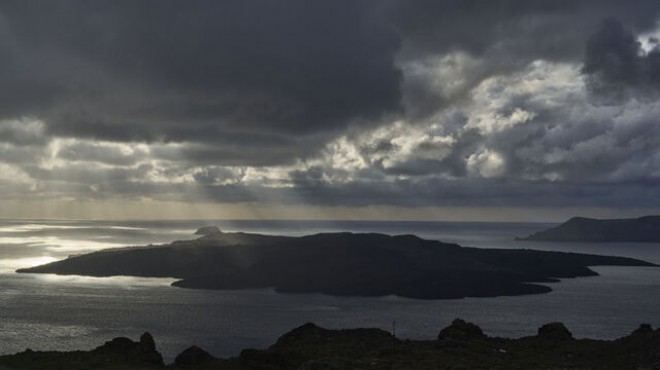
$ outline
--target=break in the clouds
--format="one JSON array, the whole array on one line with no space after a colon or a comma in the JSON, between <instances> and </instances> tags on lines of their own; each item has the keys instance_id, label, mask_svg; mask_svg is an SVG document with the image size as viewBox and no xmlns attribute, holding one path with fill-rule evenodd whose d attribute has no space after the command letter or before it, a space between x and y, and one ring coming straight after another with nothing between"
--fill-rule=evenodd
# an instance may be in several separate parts
<instances>
[{"instance_id":1,"label":"break in the clouds","mask_svg":"<svg viewBox=\"0 0 660 370\"><path fill-rule=\"evenodd\" d=\"M161 202L352 207L384 206L411 207L660 208L660 122L660 2L648 0L627 3L611 0L460 0L206 1L32 1L1 1L0 7L0 197L6 201L100 200L123 202Z\"/></svg>"}]
</instances>

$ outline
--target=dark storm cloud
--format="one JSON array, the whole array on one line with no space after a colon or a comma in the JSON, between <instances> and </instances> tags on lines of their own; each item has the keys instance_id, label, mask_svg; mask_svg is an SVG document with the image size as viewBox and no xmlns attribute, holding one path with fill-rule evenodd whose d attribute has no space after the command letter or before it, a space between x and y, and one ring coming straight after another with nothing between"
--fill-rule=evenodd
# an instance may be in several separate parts
<instances>
[{"instance_id":1,"label":"dark storm cloud","mask_svg":"<svg viewBox=\"0 0 660 370\"><path fill-rule=\"evenodd\" d=\"M463 50L476 55L495 54L472 83L497 71L514 69L536 58L579 58L586 37L597 22L612 14L641 31L651 26L660 6L656 1L640 0L633 7L619 1L553 0L461 1L457 0L379 1L224 1L197 0L183 4L175 1L7 1L0 4L0 118L34 116L46 120L50 134L120 141L213 141L237 133L256 133L277 141L279 134L299 136L338 132L351 122L368 122L400 110L402 75L393 62L404 40L402 60L425 55L440 55L452 50ZM442 100L413 77L407 83L411 113L428 114ZM301 141L294 146L302 149L318 147Z\"/></svg>"},{"instance_id":2,"label":"dark storm cloud","mask_svg":"<svg viewBox=\"0 0 660 370\"><path fill-rule=\"evenodd\" d=\"M401 74L392 61L399 46L397 36L381 17L376 2L347 0L321 2L295 1L194 1L183 3L176 1L66 1L4 1L0 6L0 48L3 56L0 62L0 117L36 116L45 120L51 134L112 140L213 141L230 133L251 132L298 135L335 132L354 120L371 120L399 109Z\"/></svg>"},{"instance_id":3,"label":"dark storm cloud","mask_svg":"<svg viewBox=\"0 0 660 370\"><path fill-rule=\"evenodd\" d=\"M640 33L654 28L660 11L660 2L653 0L638 0L633 4L617 0L505 0L501 1L483 0L466 1L460 0L430 0L408 1L400 0L393 7L396 15L393 19L401 33L403 41L399 59L410 64L455 52L464 52L483 62L465 72L465 83L461 90L445 97L441 87L430 85L428 76L409 74L404 82L405 102L409 115L416 119L423 119L444 108L468 98L471 90L486 78L497 75L514 73L535 60L542 60L578 63L582 61L586 42L604 19L615 16L622 22Z\"/></svg>"},{"instance_id":4,"label":"dark storm cloud","mask_svg":"<svg viewBox=\"0 0 660 370\"><path fill-rule=\"evenodd\" d=\"M656 27L660 6L657 0L620 1L616 0L325 0L138 1L132 0L8 0L0 1L0 164L9 169L0 186L37 196L174 200L361 206L379 204L407 206L646 206L644 199L659 199L656 179L660 177L660 131L657 124L660 106L654 102L660 89L660 48L642 50L637 36ZM616 98L600 105L588 92Z\"/></svg>"},{"instance_id":5,"label":"dark storm cloud","mask_svg":"<svg viewBox=\"0 0 660 370\"><path fill-rule=\"evenodd\" d=\"M318 139L281 145L289 148L288 159L306 156L318 147L318 140L328 140L352 122L375 122L386 113L400 112L402 74L393 62L403 43L402 60L460 50L477 55L493 54L465 89L496 72L511 71L536 58L579 58L587 36L601 18L613 14L642 31L651 26L660 6L656 1L641 0L630 6L618 1L554 0L461 1L457 0L379 1L223 1L197 0L183 4L172 0L154 2L134 1L36 1L4 1L0 6L0 117L11 118L33 116L46 120L50 134L120 141L186 141L216 143L223 137L239 134L257 134L276 143L284 135ZM409 114L424 116L430 114L439 106L449 104L427 86L424 77L410 76L405 85ZM242 145L258 147L258 143L247 140Z\"/></svg>"},{"instance_id":6,"label":"dark storm cloud","mask_svg":"<svg viewBox=\"0 0 660 370\"><path fill-rule=\"evenodd\" d=\"M592 91L599 95L611 98L622 98L631 93L630 89L638 90L643 93L656 93L660 87L660 49L657 39L653 48L647 52L643 49L641 44L632 32L624 27L618 20L611 18L602 23L601 27L588 40L583 71L587 77L587 80Z\"/></svg>"},{"instance_id":7,"label":"dark storm cloud","mask_svg":"<svg viewBox=\"0 0 660 370\"><path fill-rule=\"evenodd\" d=\"M407 51L414 56L458 50L462 50L478 55L493 51L501 57L510 56L512 63L521 58L565 59L574 60L582 55L584 42L602 20L614 16L642 32L655 26L660 5L656 0L639 0L632 3L615 0L505 0L501 1L483 0L419 0L415 1L400 1L395 8L399 13L396 20L404 36Z\"/></svg>"},{"instance_id":8,"label":"dark storm cloud","mask_svg":"<svg viewBox=\"0 0 660 370\"><path fill-rule=\"evenodd\" d=\"M620 22L612 18L603 22L601 28L588 41L586 51L586 58L584 68L584 72L588 74L598 74L601 78L612 81L613 83L630 84L636 84L641 82L640 78L642 51L640 42L636 39L632 33L624 29Z\"/></svg>"}]
</instances>

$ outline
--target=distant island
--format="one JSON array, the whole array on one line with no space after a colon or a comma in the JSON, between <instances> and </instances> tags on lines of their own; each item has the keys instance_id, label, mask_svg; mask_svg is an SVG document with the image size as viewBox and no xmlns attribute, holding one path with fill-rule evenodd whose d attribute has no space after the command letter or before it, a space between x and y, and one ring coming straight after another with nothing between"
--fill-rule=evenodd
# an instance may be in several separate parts
<instances>
[{"instance_id":1,"label":"distant island","mask_svg":"<svg viewBox=\"0 0 660 370\"><path fill-rule=\"evenodd\" d=\"M100 251L30 268L20 269L19 273L51 273L65 275L107 276L170 277L180 279L172 284L177 287L205 289L241 289L272 288L281 293L320 293L339 296L374 296L397 295L403 297L422 299L441 299L522 295L550 292L552 288L538 283L558 282L558 278L567 278L598 275L587 266L606 265L629 266L656 266L651 263L630 258L529 250L477 249L425 239L412 235L393 236L373 233L325 233L299 237L279 236L245 233L225 233L215 227L206 227L197 231L198 239L156 246L134 247Z\"/></svg>"},{"instance_id":2,"label":"distant island","mask_svg":"<svg viewBox=\"0 0 660 370\"><path fill-rule=\"evenodd\" d=\"M634 219L609 219L603 220L579 217L575 217L556 227L543 231L538 232L523 238L516 238L516 240L535 241L578 242L629 242L652 243L660 243L660 216L646 216Z\"/></svg>"},{"instance_id":3,"label":"distant island","mask_svg":"<svg viewBox=\"0 0 660 370\"><path fill-rule=\"evenodd\" d=\"M534 336L512 339L489 337L475 324L457 318L451 325L442 329L435 340L400 340L387 331L376 329L356 329L330 330L308 323L285 334L267 349L244 349L238 356L227 359L216 358L201 348L192 346L180 353L171 364L166 366L151 335L145 332L137 342L125 337L116 338L90 351L58 352L54 351L44 352L29 350L11 355L0 356L0 369L32 370L53 369L92 369L137 370L180 369L252 370L259 369L281 370L302 369L396 369L405 370L442 369L468 369L472 370L511 369L543 370L550 369L600 370L621 369L656 369L660 367L660 330L655 330L648 324L643 324L629 335L612 341L585 339L574 339L572 333L560 322L543 325Z\"/></svg>"}]
</instances>

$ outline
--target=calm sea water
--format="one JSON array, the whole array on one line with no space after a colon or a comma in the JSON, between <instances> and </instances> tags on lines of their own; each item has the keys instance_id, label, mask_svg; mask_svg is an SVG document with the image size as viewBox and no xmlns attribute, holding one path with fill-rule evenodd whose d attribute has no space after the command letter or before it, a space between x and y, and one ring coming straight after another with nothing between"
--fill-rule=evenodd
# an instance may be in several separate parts
<instances>
[{"instance_id":1,"label":"calm sea water","mask_svg":"<svg viewBox=\"0 0 660 370\"><path fill-rule=\"evenodd\" d=\"M200 226L217 225L226 231L241 231L294 235L333 231L378 232L393 234L412 233L426 238L454 242L467 246L495 248L525 248L579 252L636 257L660 264L660 245L627 243L546 243L514 242L513 238L553 226L549 224L518 223L374 222L209 221L125 222L0 220L0 354L14 353L29 348L36 350L58 350L91 349L116 336L138 337L144 330L152 333L167 361L193 343L218 356L233 356L244 348L262 348L271 345L282 333L309 321L328 328L377 327L390 330L394 320L399 337L431 339L455 318L460 317L477 323L490 335L516 337L533 334L540 325L553 321L562 321L579 337L610 339L626 335L642 322L660 326L660 268L596 267L601 276L566 280L552 285L553 293L530 296L431 301L404 299L392 296L376 298L334 297L317 294L278 294L270 290L220 291L199 291L170 287L171 279L149 279L125 277L95 278L14 273L14 269L44 263L70 255L119 246L155 244L194 238L193 233Z\"/></svg>"}]
</instances>

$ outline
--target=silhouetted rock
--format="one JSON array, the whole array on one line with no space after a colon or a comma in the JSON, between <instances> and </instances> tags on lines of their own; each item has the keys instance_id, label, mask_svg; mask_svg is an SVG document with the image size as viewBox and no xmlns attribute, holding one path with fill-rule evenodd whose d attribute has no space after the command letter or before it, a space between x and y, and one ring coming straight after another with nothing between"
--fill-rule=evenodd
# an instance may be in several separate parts
<instances>
[{"instance_id":1,"label":"silhouetted rock","mask_svg":"<svg viewBox=\"0 0 660 370\"><path fill-rule=\"evenodd\" d=\"M196 346L191 346L185 350L175 358L175 363L178 367L187 368L193 368L200 365L214 360L215 358L207 352L200 348Z\"/></svg>"},{"instance_id":2,"label":"silhouetted rock","mask_svg":"<svg viewBox=\"0 0 660 370\"><path fill-rule=\"evenodd\" d=\"M541 241L574 242L660 242L660 216L647 216L634 219L620 219L602 220L579 217L575 217L556 227L543 231L537 232L527 237L521 238L515 240Z\"/></svg>"},{"instance_id":3,"label":"silhouetted rock","mask_svg":"<svg viewBox=\"0 0 660 370\"><path fill-rule=\"evenodd\" d=\"M544 251L465 248L458 245L423 239L412 235L398 235L343 233L328 233L297 237L292 237L242 233L216 233L205 235L195 240L174 242L167 245L107 250L70 257L65 260L17 271L35 273L53 273L67 275L109 276L171 277L181 279L172 284L177 287L204 289L247 289L272 288L281 293L319 293L338 296L379 296L392 295L420 299L438 299L472 297L485 297L547 293L551 288L540 284L563 278L598 275L588 266L607 265L640 266L654 266L648 262L627 258Z\"/></svg>"},{"instance_id":4,"label":"silhouetted rock","mask_svg":"<svg viewBox=\"0 0 660 370\"><path fill-rule=\"evenodd\" d=\"M568 340L573 339L573 335L566 327L563 323L557 322L556 322L543 325L543 326L538 329L538 338L550 340Z\"/></svg>"},{"instance_id":5,"label":"silhouetted rock","mask_svg":"<svg viewBox=\"0 0 660 370\"><path fill-rule=\"evenodd\" d=\"M287 342L310 341L314 341L320 339L328 330L322 328L318 326L313 323L307 323L294 329L280 337L277 342L281 344Z\"/></svg>"},{"instance_id":6,"label":"silhouetted rock","mask_svg":"<svg viewBox=\"0 0 660 370\"><path fill-rule=\"evenodd\" d=\"M140 343L146 351L155 351L156 347L155 342L152 336L149 332L144 332L140 338Z\"/></svg>"},{"instance_id":7,"label":"silhouetted rock","mask_svg":"<svg viewBox=\"0 0 660 370\"><path fill-rule=\"evenodd\" d=\"M57 352L53 351L44 352L28 350L14 355L0 356L0 369L27 369L31 370L52 369L128 369L137 370L164 369L163 357L155 350L155 344L149 334L143 335L140 342L135 342L128 338L122 337L115 338L90 351Z\"/></svg>"},{"instance_id":8,"label":"silhouetted rock","mask_svg":"<svg viewBox=\"0 0 660 370\"><path fill-rule=\"evenodd\" d=\"M315 346L319 343L327 343L331 342L342 343L351 343L352 350L367 350L373 345L384 342L392 343L392 334L380 329L367 329L361 328L355 329L331 330L320 327L312 323L307 323L281 336L271 348L276 349L282 349L301 346Z\"/></svg>"},{"instance_id":9,"label":"silhouetted rock","mask_svg":"<svg viewBox=\"0 0 660 370\"><path fill-rule=\"evenodd\" d=\"M214 226L205 226L207 227L202 227L197 230L194 234L197 235L202 235L204 236L217 234L221 234L222 232L218 227Z\"/></svg>"},{"instance_id":10,"label":"silhouetted rock","mask_svg":"<svg viewBox=\"0 0 660 370\"><path fill-rule=\"evenodd\" d=\"M148 333L144 333L141 337L139 342L135 342L128 338L122 337L115 338L98 347L92 351L93 354L103 357L107 357L121 362L134 364L149 365L163 365L163 360L161 354L156 351L155 344L152 336Z\"/></svg>"},{"instance_id":11,"label":"silhouetted rock","mask_svg":"<svg viewBox=\"0 0 660 370\"><path fill-rule=\"evenodd\" d=\"M639 328L632 332L632 335L644 335L653 334L654 332L651 325L646 323L642 324L641 324Z\"/></svg>"},{"instance_id":12,"label":"silhouetted rock","mask_svg":"<svg viewBox=\"0 0 660 370\"><path fill-rule=\"evenodd\" d=\"M311 324L303 325L282 336L276 344L265 350L244 350L235 362L229 362L227 368L254 369L411 369L466 369L475 370L498 369L561 369L598 370L654 368L660 358L660 334L651 336L638 336L631 342L627 337L622 340L610 341L582 339L578 341L569 340L573 337L561 323L553 323L543 326L539 331L540 341L533 338L509 339L486 337L478 326L457 319L439 335L445 341L461 345L440 345L436 342L407 340L403 341L393 340L389 333L372 329L330 330Z\"/></svg>"},{"instance_id":13,"label":"silhouetted rock","mask_svg":"<svg viewBox=\"0 0 660 370\"><path fill-rule=\"evenodd\" d=\"M472 323L469 323L461 319L455 319L451 325L441 330L438 336L438 340L444 340L448 339L453 340L467 340L482 339L486 337L483 332L481 328L476 325Z\"/></svg>"},{"instance_id":14,"label":"silhouetted rock","mask_svg":"<svg viewBox=\"0 0 660 370\"><path fill-rule=\"evenodd\" d=\"M119 351L125 351L133 348L135 342L128 338L124 337L118 337L106 342L103 346L98 347L96 348L100 350Z\"/></svg>"},{"instance_id":15,"label":"silhouetted rock","mask_svg":"<svg viewBox=\"0 0 660 370\"><path fill-rule=\"evenodd\" d=\"M435 341L397 340L388 332L378 329L356 329L330 330L308 323L285 334L273 345L266 349L244 349L237 358L217 359L198 347L190 347L177 356L173 365L165 366L162 362L146 361L143 357L153 339L146 335L139 343L126 338L116 338L91 351L55 352L26 351L13 355L0 356L0 369L25 370L58 369L153 370L178 369L287 370L300 369L391 369L408 370L431 369L468 369L472 370L517 369L543 370L552 369L598 370L657 369L660 362L660 331L652 331L649 325L643 325L631 335L612 341L584 339L570 340L570 332L560 323L553 323L540 327L539 336L516 339L488 338L476 325L457 319L441 335L447 343L456 343L460 345L440 345Z\"/></svg>"}]
</instances>

